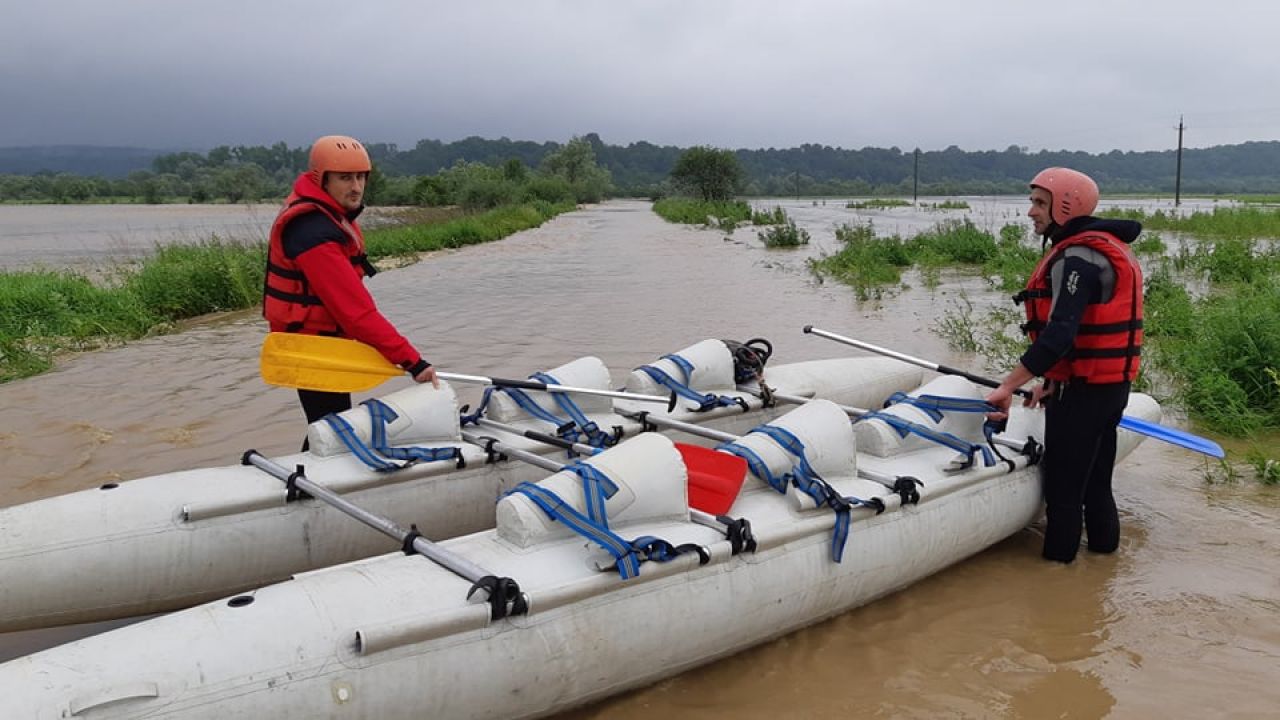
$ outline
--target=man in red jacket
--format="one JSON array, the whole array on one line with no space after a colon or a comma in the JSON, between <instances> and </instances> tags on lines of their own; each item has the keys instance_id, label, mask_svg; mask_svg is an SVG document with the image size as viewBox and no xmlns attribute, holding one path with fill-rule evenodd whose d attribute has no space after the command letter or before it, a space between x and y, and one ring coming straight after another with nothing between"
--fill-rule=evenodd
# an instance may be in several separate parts
<instances>
[{"instance_id":1,"label":"man in red jacket","mask_svg":"<svg viewBox=\"0 0 1280 720\"><path fill-rule=\"evenodd\" d=\"M1033 342L1013 369L986 399L1002 411L992 415L997 419L1006 415L1013 392L1036 376L1046 378L1023 404L1032 407L1045 404L1045 453L1042 462L1047 521L1043 549L1044 558L1070 564L1079 550L1083 520L1091 552L1112 553L1119 547L1119 520L1111 485L1116 449L1116 431L1128 401L1130 385L1138 371L1142 341L1143 283L1140 265L1128 245L1141 233L1141 224L1126 220L1102 220L1091 216L1099 199L1098 187L1087 175L1067 168L1048 168L1032 179L1029 214L1036 232L1052 244L1014 301L1026 304L1027 323L1022 327Z\"/></svg>"},{"instance_id":2,"label":"man in red jacket","mask_svg":"<svg viewBox=\"0 0 1280 720\"><path fill-rule=\"evenodd\" d=\"M434 369L378 310L362 279L377 272L366 256L363 237L357 218L364 208L363 197L372 162L360 142L345 136L326 136L316 140L310 151L308 170L300 174L271 228L264 288L263 312L272 332L292 332L353 338L374 347L388 360L404 369L417 382L439 384ZM351 394L300 390L299 396L308 423L351 407Z\"/></svg>"}]
</instances>

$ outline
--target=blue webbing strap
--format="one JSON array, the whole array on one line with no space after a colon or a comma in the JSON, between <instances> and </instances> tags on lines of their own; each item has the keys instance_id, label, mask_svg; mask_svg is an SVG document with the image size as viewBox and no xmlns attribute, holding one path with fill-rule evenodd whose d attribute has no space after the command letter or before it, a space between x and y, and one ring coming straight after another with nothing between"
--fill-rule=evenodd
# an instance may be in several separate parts
<instances>
[{"instance_id":1,"label":"blue webbing strap","mask_svg":"<svg viewBox=\"0 0 1280 720\"><path fill-rule=\"evenodd\" d=\"M468 408L464 405L460 414L460 423L463 427L477 423L479 419L483 417L486 408L491 398L492 393L496 388L493 386L488 386L484 388L482 399L474 413L468 414L464 411Z\"/></svg>"},{"instance_id":2,"label":"blue webbing strap","mask_svg":"<svg viewBox=\"0 0 1280 720\"><path fill-rule=\"evenodd\" d=\"M930 414L936 422L941 420L941 412L946 411L966 413L986 413L998 412L998 408L982 399L970 398L962 398L924 394L917 397L912 397L896 391L886 402L885 407L898 402L908 403ZM1013 469L1013 463L1003 455L995 445L994 435L1004 430L1005 421L997 421L988 419L983 422L983 434L988 446L995 455ZM934 412L939 413L935 417Z\"/></svg>"},{"instance_id":3,"label":"blue webbing strap","mask_svg":"<svg viewBox=\"0 0 1280 720\"><path fill-rule=\"evenodd\" d=\"M381 472L399 470L404 464L389 462L378 457L366 444L361 441L350 424L336 413L331 413L322 418L330 426L354 456L376 471Z\"/></svg>"},{"instance_id":4,"label":"blue webbing strap","mask_svg":"<svg viewBox=\"0 0 1280 720\"><path fill-rule=\"evenodd\" d=\"M567 429L559 420L539 406L531 399L525 396L516 397L512 395L513 399L524 409L531 414L542 412L546 417L534 416L544 421L554 423L557 435L572 442L576 442L578 436L571 426ZM500 388L493 386L489 386L484 389L482 399L476 411L469 414L465 412L468 406L463 406L460 416L460 424L464 427L477 424L480 419L484 417L484 412L491 398L492 393ZM577 453L571 448L566 448L565 451L568 458L577 457ZM532 407L526 407L524 403L529 403Z\"/></svg>"},{"instance_id":5,"label":"blue webbing strap","mask_svg":"<svg viewBox=\"0 0 1280 720\"><path fill-rule=\"evenodd\" d=\"M413 462L429 462L443 460L461 460L462 452L460 447L426 448L417 446L403 447L392 447L386 441L386 426L399 417L389 406L377 399L370 399L360 403L369 409L372 422L371 445L373 450L386 457L398 460Z\"/></svg>"},{"instance_id":6,"label":"blue webbing strap","mask_svg":"<svg viewBox=\"0 0 1280 720\"><path fill-rule=\"evenodd\" d=\"M571 530L604 548L615 560L615 564L622 579L626 580L639 575L640 563L645 560L666 562L689 550L697 551L703 565L711 558L700 547L693 545L674 546L667 541L651 536L641 536L629 542L607 528L593 522L567 503L554 492L535 484L525 482L519 484L507 494L519 493L525 495L549 516L566 524Z\"/></svg>"},{"instance_id":7,"label":"blue webbing strap","mask_svg":"<svg viewBox=\"0 0 1280 720\"><path fill-rule=\"evenodd\" d=\"M604 548L615 560L615 564L623 580L638 576L640 560L636 550L631 544L605 527L597 525L567 503L555 493L540 486L525 482L512 489L509 493L519 493L526 496L537 505L549 516L566 524L571 530Z\"/></svg>"},{"instance_id":8,"label":"blue webbing strap","mask_svg":"<svg viewBox=\"0 0 1280 720\"><path fill-rule=\"evenodd\" d=\"M553 425L557 435L572 442L576 442L579 436L578 432L573 428L572 423L566 423L548 411L519 389L502 387L488 386L483 393L482 400L474 413L460 415L460 423L464 426L474 424L481 418L494 390L500 390L512 398L522 410L537 419ZM569 450L569 456L574 457L573 453Z\"/></svg>"},{"instance_id":9,"label":"blue webbing strap","mask_svg":"<svg viewBox=\"0 0 1280 720\"><path fill-rule=\"evenodd\" d=\"M973 443L949 433L936 430L891 414L873 411L866 413L852 422L858 422L874 419L883 421L905 438L909 434L915 434L928 440L955 450L968 458L965 467L971 466L977 454L981 453L985 467L996 463L990 449L982 445Z\"/></svg>"},{"instance_id":10,"label":"blue webbing strap","mask_svg":"<svg viewBox=\"0 0 1280 720\"><path fill-rule=\"evenodd\" d=\"M850 510L855 504L883 510L883 503L863 500L852 496L843 497L828 483L820 477L808 462L802 441L789 431L775 426L761 425L750 431L764 434L797 459L793 471L780 477L773 474L763 460L750 448L732 441L721 444L716 448L745 459L752 474L766 482L779 493L785 493L788 485L792 485L813 499L818 506L827 506L836 512L836 522L833 530L832 559L837 563L841 562L850 526Z\"/></svg>"},{"instance_id":11,"label":"blue webbing strap","mask_svg":"<svg viewBox=\"0 0 1280 720\"><path fill-rule=\"evenodd\" d=\"M691 379L693 367L690 362L677 354L669 354L661 357L672 362L681 370L685 381L678 380L658 367L650 365L643 365L636 369L646 373L652 379L683 398L699 403L695 411L702 412L717 407L739 404L737 399L725 396L719 396L709 393L700 393L694 390L687 384Z\"/></svg>"},{"instance_id":12,"label":"blue webbing strap","mask_svg":"<svg viewBox=\"0 0 1280 720\"><path fill-rule=\"evenodd\" d=\"M598 468L585 463L578 462L566 466L562 468L579 476L583 484L583 492L587 507L589 519L603 529L608 529L608 521L606 509L606 500L618 492L618 486Z\"/></svg>"},{"instance_id":13,"label":"blue webbing strap","mask_svg":"<svg viewBox=\"0 0 1280 720\"><path fill-rule=\"evenodd\" d=\"M760 432L769 437L783 449L797 458L796 470L791 476L794 485L813 499L818 506L827 506L837 514L832 541L832 558L834 562L841 563L850 525L850 510L855 505L870 507L883 512L884 506L882 501L868 501L852 496L841 496L831 485L821 478L808 462L803 442L791 432L783 428L766 424L756 428L751 432Z\"/></svg>"},{"instance_id":14,"label":"blue webbing strap","mask_svg":"<svg viewBox=\"0 0 1280 720\"><path fill-rule=\"evenodd\" d=\"M600 430L598 424L590 420L568 393L560 392L550 393L560 408L566 412L573 421L588 437L589 444L598 448L607 447L610 443L611 439L608 434ZM530 378L549 385L561 385L560 381L548 373L536 372Z\"/></svg>"},{"instance_id":15,"label":"blue webbing strap","mask_svg":"<svg viewBox=\"0 0 1280 720\"><path fill-rule=\"evenodd\" d=\"M358 436L351 425L336 413L331 413L323 418L353 455L377 472L386 472L401 469L413 463L443 460L457 460L461 458L461 447L434 448L412 447L401 448L388 446L386 436L386 425L399 417L388 405L374 398L360 403L369 410L371 419L371 443L366 445Z\"/></svg>"},{"instance_id":16,"label":"blue webbing strap","mask_svg":"<svg viewBox=\"0 0 1280 720\"><path fill-rule=\"evenodd\" d=\"M767 465L753 450L746 446L730 441L719 445L714 449L724 451L742 458L747 462L750 472L758 478L765 481L775 490L780 493L785 493L789 483L788 476L778 477L772 474Z\"/></svg>"},{"instance_id":17,"label":"blue webbing strap","mask_svg":"<svg viewBox=\"0 0 1280 720\"><path fill-rule=\"evenodd\" d=\"M901 392L895 392L886 401L884 407L899 403L906 403L925 411L936 422L940 422L943 418L943 412L984 413L994 412L998 409L984 400L973 398L963 398L925 394L917 396L911 396Z\"/></svg>"},{"instance_id":18,"label":"blue webbing strap","mask_svg":"<svg viewBox=\"0 0 1280 720\"><path fill-rule=\"evenodd\" d=\"M520 389L503 387L499 389L512 398L520 408L530 415L555 427L557 435L575 443L579 437L579 433L573 426L571 422L567 423L544 408Z\"/></svg>"}]
</instances>

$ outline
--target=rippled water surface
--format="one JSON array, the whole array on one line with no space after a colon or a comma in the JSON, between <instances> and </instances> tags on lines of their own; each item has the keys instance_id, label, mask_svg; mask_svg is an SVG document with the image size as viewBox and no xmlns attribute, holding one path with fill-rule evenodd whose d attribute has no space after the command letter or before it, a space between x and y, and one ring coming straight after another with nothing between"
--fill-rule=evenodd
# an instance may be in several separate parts
<instances>
[{"instance_id":1,"label":"rippled water surface","mask_svg":"<svg viewBox=\"0 0 1280 720\"><path fill-rule=\"evenodd\" d=\"M656 685L566 714L565 718L1037 717L1275 717L1280 699L1280 494L1251 483L1206 485L1199 456L1148 440L1116 471L1124 537L1116 556L1083 555L1070 567L1042 562L1035 529L1022 532L971 559L866 607ZM962 288L972 297L989 297L981 280L947 275L935 291L915 286L877 304L858 304L847 288L817 281L805 270L805 258L834 248L834 224L872 219L879 231L910 234L958 212L902 208L856 213L840 203L780 202L814 237L809 249L766 252L748 227L733 234L665 224L642 202L617 201L586 208L500 242L432 255L415 265L381 274L369 283L383 310L444 371L520 377L588 353L602 357L619 383L631 367L707 337L772 339L778 362L840 356L848 349L800 332L807 323L956 366L974 366L979 360L950 352L932 329ZM257 351L266 328L253 311L215 319L186 332L68 359L46 375L0 386L0 504L7 505L120 480L206 465L234 464L249 446L269 454L293 451L304 430L293 392L265 386L257 377ZM0 636L0 660L105 628L94 626ZM1024 206L1018 198L971 198L969 215L984 229L1021 221ZM93 208L104 215L82 219L87 225L107 227L114 208ZM381 390L404 386L398 378Z\"/></svg>"}]
</instances>

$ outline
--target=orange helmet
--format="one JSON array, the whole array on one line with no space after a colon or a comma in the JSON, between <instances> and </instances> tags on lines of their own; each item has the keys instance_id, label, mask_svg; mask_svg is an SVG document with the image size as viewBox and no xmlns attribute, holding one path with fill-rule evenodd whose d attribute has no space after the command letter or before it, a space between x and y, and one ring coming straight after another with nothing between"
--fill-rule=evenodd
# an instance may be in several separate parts
<instances>
[{"instance_id":1,"label":"orange helmet","mask_svg":"<svg viewBox=\"0 0 1280 720\"><path fill-rule=\"evenodd\" d=\"M1042 188L1051 194L1050 210L1051 218L1057 225L1062 225L1072 218L1090 215L1096 209L1099 198L1099 191L1095 182L1088 176L1078 171L1066 168L1052 167L1041 171L1030 182L1031 188Z\"/></svg>"},{"instance_id":2,"label":"orange helmet","mask_svg":"<svg viewBox=\"0 0 1280 720\"><path fill-rule=\"evenodd\" d=\"M323 185L324 172L371 172L371 163L368 153L360 142L349 136L331 135L319 138L312 145L309 158L308 172L318 185Z\"/></svg>"}]
</instances>

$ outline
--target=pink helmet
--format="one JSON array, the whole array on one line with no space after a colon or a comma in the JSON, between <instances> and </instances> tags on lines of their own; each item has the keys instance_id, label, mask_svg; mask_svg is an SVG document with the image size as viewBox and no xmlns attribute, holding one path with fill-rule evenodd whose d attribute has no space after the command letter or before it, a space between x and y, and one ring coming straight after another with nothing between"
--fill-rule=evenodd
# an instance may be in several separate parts
<instances>
[{"instance_id":1,"label":"pink helmet","mask_svg":"<svg viewBox=\"0 0 1280 720\"><path fill-rule=\"evenodd\" d=\"M1073 218L1090 215L1096 208L1099 198L1099 191L1095 182L1088 176L1078 171L1066 168L1052 167L1041 171L1029 182L1032 188L1041 188L1049 192L1051 196L1050 211L1052 220L1060 226Z\"/></svg>"}]
</instances>

